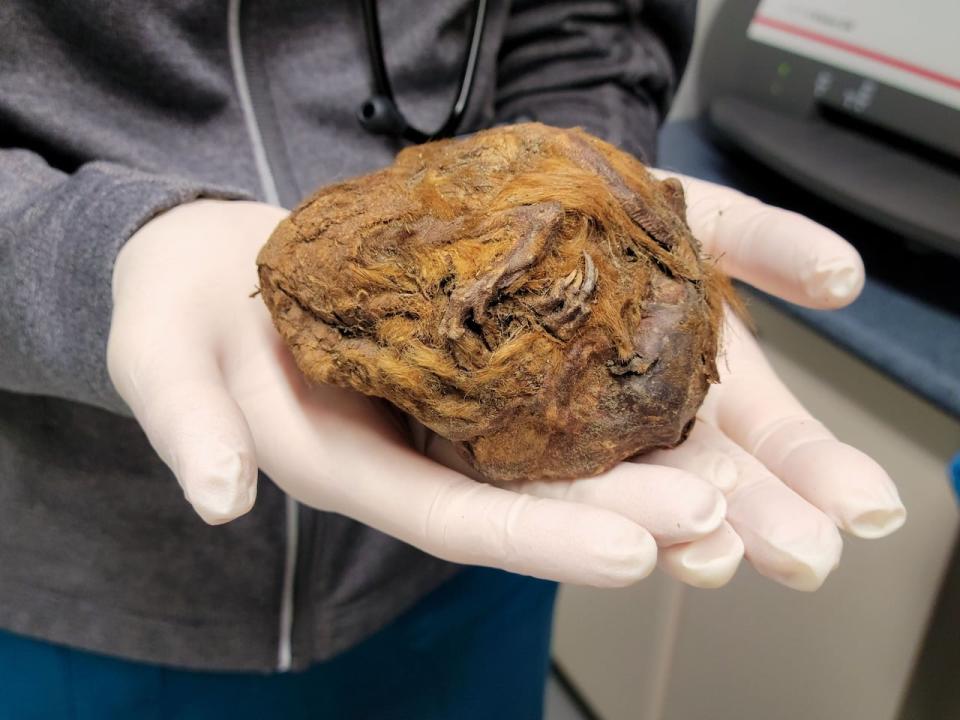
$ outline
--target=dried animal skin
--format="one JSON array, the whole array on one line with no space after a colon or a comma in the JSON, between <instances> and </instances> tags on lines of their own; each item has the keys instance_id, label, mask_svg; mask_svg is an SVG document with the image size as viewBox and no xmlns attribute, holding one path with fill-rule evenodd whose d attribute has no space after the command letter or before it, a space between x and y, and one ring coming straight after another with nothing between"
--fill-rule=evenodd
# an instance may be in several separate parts
<instances>
[{"instance_id":1,"label":"dried animal skin","mask_svg":"<svg viewBox=\"0 0 960 720\"><path fill-rule=\"evenodd\" d=\"M491 482L592 476L639 452L676 445L687 435L710 382L717 381L716 360L723 301L730 287L705 258L686 224L683 191L677 180L657 181L637 159L580 130L562 130L531 122L403 149L391 167L320 189L279 226L258 256L262 296L302 372L312 381L336 384L386 399L453 443L469 462Z\"/></svg>"}]
</instances>

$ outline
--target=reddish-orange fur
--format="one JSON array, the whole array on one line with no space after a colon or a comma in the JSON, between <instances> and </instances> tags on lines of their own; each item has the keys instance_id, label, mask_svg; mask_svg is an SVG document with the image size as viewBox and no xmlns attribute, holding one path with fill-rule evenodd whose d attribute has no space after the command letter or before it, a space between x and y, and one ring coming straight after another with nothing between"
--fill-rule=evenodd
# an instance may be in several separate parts
<instances>
[{"instance_id":1,"label":"reddish-orange fur","mask_svg":"<svg viewBox=\"0 0 960 720\"><path fill-rule=\"evenodd\" d=\"M405 149L388 169L320 189L280 225L258 257L263 297L302 371L313 381L333 383L387 399L457 445L466 458L492 481L593 475L640 451L675 445L685 436L709 384L717 379L715 362L724 299L731 295L728 283L703 257L685 222L682 190L676 181L656 181L638 160L583 132L526 123Z\"/></svg>"}]
</instances>

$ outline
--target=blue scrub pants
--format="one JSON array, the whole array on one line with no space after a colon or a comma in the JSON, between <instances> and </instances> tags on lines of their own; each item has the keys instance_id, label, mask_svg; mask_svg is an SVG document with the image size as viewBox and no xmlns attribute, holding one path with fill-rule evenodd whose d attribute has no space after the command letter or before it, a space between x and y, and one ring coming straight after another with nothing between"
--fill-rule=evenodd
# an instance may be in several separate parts
<instances>
[{"instance_id":1,"label":"blue scrub pants","mask_svg":"<svg viewBox=\"0 0 960 720\"><path fill-rule=\"evenodd\" d=\"M186 671L134 662L66 648L0 631L0 720L32 718L82 720L228 719L331 720L375 719L380 720L534 720L542 717L544 688L547 674L555 584L485 568L468 568L449 580L376 635L328 661L297 673L267 674Z\"/></svg>"}]
</instances>

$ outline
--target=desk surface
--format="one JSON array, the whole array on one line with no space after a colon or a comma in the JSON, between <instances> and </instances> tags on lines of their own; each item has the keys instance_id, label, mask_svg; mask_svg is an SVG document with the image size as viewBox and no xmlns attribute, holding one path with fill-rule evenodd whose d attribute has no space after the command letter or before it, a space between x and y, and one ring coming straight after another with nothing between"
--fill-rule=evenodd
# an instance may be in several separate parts
<instances>
[{"instance_id":1,"label":"desk surface","mask_svg":"<svg viewBox=\"0 0 960 720\"><path fill-rule=\"evenodd\" d=\"M703 123L695 120L667 124L660 133L660 167L740 189L770 203L806 214L847 238L863 254L868 278L862 294L850 307L834 311L815 311L791 305L770 296L763 297L946 411L960 418L960 260L926 250L888 232L836 210L785 181L735 149L716 139Z\"/></svg>"}]
</instances>

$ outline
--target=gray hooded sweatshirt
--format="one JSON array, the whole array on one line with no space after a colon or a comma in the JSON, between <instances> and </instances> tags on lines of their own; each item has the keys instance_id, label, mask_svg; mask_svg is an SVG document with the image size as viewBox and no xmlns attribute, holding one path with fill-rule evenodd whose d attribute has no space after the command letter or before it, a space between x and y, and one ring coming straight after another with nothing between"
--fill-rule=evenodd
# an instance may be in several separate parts
<instances>
[{"instance_id":1,"label":"gray hooded sweatshirt","mask_svg":"<svg viewBox=\"0 0 960 720\"><path fill-rule=\"evenodd\" d=\"M93 651L188 668L255 670L298 668L333 655L371 635L458 569L343 516L294 505L265 477L254 510L226 526L208 527L196 516L107 378L105 352L111 312L111 274L117 250L146 220L196 197L257 198L291 207L317 186L386 165L401 144L364 132L354 115L372 88L359 4L351 0L62 0L4 0L0 5L0 628ZM491 0L475 90L461 132L523 118L561 126L580 125L647 160L689 47L694 2L662 0L583 0L551 3ZM385 0L379 4L386 60L400 105L417 125L438 126L451 106L467 41L470 0Z\"/></svg>"}]
</instances>

